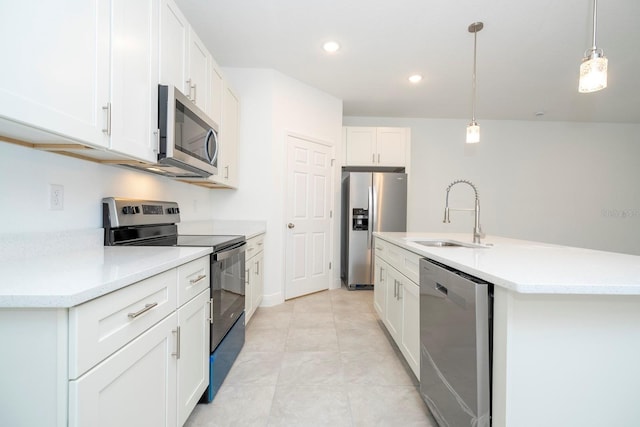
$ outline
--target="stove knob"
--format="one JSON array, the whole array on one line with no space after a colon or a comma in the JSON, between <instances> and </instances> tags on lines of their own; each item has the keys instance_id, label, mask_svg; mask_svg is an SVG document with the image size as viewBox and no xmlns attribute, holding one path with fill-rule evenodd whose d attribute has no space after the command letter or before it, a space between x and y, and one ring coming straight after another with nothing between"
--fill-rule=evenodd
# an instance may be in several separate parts
<instances>
[{"instance_id":1,"label":"stove knob","mask_svg":"<svg viewBox=\"0 0 640 427\"><path fill-rule=\"evenodd\" d=\"M175 209L175 213L178 214L180 213L179 209L177 206Z\"/></svg>"},{"instance_id":2,"label":"stove knob","mask_svg":"<svg viewBox=\"0 0 640 427\"><path fill-rule=\"evenodd\" d=\"M131 207L129 206L124 206L122 209L122 213L126 215L127 214L131 213L130 211Z\"/></svg>"},{"instance_id":3,"label":"stove knob","mask_svg":"<svg viewBox=\"0 0 640 427\"><path fill-rule=\"evenodd\" d=\"M135 209L134 213L136 214L140 213L140 208L139 206L135 206L134 211Z\"/></svg>"}]
</instances>

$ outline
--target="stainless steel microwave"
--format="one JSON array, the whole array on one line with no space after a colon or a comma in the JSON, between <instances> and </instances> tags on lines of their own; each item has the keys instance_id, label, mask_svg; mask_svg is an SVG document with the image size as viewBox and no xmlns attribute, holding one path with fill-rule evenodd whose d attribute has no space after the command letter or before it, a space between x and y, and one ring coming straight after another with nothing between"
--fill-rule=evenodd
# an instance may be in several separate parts
<instances>
[{"instance_id":1,"label":"stainless steel microwave","mask_svg":"<svg viewBox=\"0 0 640 427\"><path fill-rule=\"evenodd\" d=\"M159 145L158 164L169 166L176 171L172 175L180 177L208 177L217 173L218 151L218 125L200 109L188 98L173 86L159 85L159 95L158 122L160 138Z\"/></svg>"}]
</instances>

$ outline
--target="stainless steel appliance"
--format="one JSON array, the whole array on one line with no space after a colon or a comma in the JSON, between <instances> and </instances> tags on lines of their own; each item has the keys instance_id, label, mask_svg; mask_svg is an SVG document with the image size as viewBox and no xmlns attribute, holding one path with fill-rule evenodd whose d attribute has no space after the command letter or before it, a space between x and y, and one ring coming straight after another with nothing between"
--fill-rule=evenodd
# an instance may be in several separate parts
<instances>
[{"instance_id":1,"label":"stainless steel appliance","mask_svg":"<svg viewBox=\"0 0 640 427\"><path fill-rule=\"evenodd\" d=\"M217 173L218 141L218 125L205 113L196 106L193 101L188 98L173 86L159 85L158 97L159 101L158 115L159 141L158 166L164 173L177 177L207 177Z\"/></svg>"},{"instance_id":2,"label":"stainless steel appliance","mask_svg":"<svg viewBox=\"0 0 640 427\"><path fill-rule=\"evenodd\" d=\"M244 344L245 329L244 318L245 296L245 252L246 242L244 236L210 235L178 235L177 224L180 220L178 203L173 202L140 200L109 197L102 200L103 222L106 246L122 246L126 245L145 246L182 246L211 247L210 290L212 313L210 332L210 384L202 400L210 402L219 388Z\"/></svg>"},{"instance_id":3,"label":"stainless steel appliance","mask_svg":"<svg viewBox=\"0 0 640 427\"><path fill-rule=\"evenodd\" d=\"M491 396L493 285L430 259L422 259L420 263L420 340L421 352L420 375L420 394L440 426L466 426L489 427L491 423Z\"/></svg>"},{"instance_id":4,"label":"stainless steel appliance","mask_svg":"<svg viewBox=\"0 0 640 427\"><path fill-rule=\"evenodd\" d=\"M342 175L342 213L341 236L341 278L350 290L360 287L369 287L373 285L373 269L372 232L377 231L406 231L407 177L405 173L393 172L356 172L344 171Z\"/></svg>"}]
</instances>

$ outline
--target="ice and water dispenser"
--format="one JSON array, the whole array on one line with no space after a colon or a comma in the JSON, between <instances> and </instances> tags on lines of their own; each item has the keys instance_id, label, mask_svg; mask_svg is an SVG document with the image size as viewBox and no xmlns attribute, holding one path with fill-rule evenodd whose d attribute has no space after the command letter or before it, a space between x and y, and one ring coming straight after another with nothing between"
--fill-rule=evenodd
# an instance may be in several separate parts
<instances>
[{"instance_id":1,"label":"ice and water dispenser","mask_svg":"<svg viewBox=\"0 0 640 427\"><path fill-rule=\"evenodd\" d=\"M368 230L369 214L368 209L354 208L352 211L352 230Z\"/></svg>"}]
</instances>

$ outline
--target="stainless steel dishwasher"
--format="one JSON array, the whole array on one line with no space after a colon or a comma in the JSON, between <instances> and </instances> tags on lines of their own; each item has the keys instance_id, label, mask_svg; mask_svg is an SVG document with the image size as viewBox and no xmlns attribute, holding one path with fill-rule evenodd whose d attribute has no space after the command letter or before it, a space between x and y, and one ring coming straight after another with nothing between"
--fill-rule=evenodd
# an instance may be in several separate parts
<instances>
[{"instance_id":1,"label":"stainless steel dishwasher","mask_svg":"<svg viewBox=\"0 0 640 427\"><path fill-rule=\"evenodd\" d=\"M491 365L492 343L492 302L493 285L432 260L422 259L420 263L420 341L421 351L420 374L420 394L441 427L487 427L491 425Z\"/></svg>"}]
</instances>

